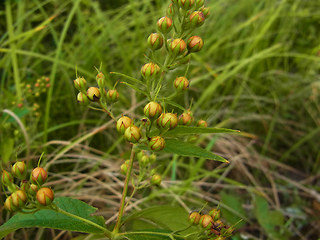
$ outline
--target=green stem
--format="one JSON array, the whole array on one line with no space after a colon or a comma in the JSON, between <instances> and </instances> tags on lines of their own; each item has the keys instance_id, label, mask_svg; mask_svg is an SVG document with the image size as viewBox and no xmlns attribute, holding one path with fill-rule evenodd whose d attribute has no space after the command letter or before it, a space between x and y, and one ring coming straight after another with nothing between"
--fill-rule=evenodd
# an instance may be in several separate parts
<instances>
[{"instance_id":1,"label":"green stem","mask_svg":"<svg viewBox=\"0 0 320 240\"><path fill-rule=\"evenodd\" d=\"M17 94L17 101L21 101L22 96L22 92L20 84L20 78L18 69L18 62L16 52L16 44L13 42L10 43L11 53L12 65L13 69L15 85ZM6 13L7 25L9 36L9 40L10 42L13 38L14 40L14 35L12 19L11 6L10 0L6 0L6 4L5 5L6 9Z\"/></svg>"},{"instance_id":2,"label":"green stem","mask_svg":"<svg viewBox=\"0 0 320 240\"><path fill-rule=\"evenodd\" d=\"M110 233L112 232L107 229L89 220L76 215L70 213L65 211L58 207L54 208L53 209L53 210L65 215L79 220L95 227L103 231L106 236L110 238L111 238L112 234Z\"/></svg>"},{"instance_id":3,"label":"green stem","mask_svg":"<svg viewBox=\"0 0 320 240\"><path fill-rule=\"evenodd\" d=\"M133 162L135 154L134 147L134 145L132 145L132 147L130 159L128 172L127 172L123 190L122 197L121 201L120 206L118 217L116 223L116 224L112 233L116 235L118 233L121 226L121 222L124 210L125 210L125 200L127 195L128 189L129 184L133 166Z\"/></svg>"}]
</instances>

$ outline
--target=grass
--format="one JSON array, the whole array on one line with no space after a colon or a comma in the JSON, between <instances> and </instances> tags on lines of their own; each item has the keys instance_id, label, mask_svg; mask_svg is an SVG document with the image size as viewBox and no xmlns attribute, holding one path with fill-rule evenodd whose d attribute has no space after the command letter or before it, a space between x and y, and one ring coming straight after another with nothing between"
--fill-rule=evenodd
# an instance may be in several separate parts
<instances>
[{"instance_id":1,"label":"grass","mask_svg":"<svg viewBox=\"0 0 320 240\"><path fill-rule=\"evenodd\" d=\"M206 200L210 207L227 195L230 209L249 223L240 229L241 235L257 239L268 236L268 230L257 214L252 210L259 205L257 195L263 196L271 209L282 213L285 218L275 227L280 227L281 239L311 239L319 233L316 227L317 206L319 198L320 155L317 142L319 137L320 89L318 72L320 67L319 52L319 29L320 4L315 1L291 0L218 0L208 2L212 10L210 20L197 32L205 41L204 49L194 57L187 76L191 79L190 89L180 104L193 102L192 108L196 117L206 119L210 126L228 127L242 130L242 136L204 136L198 139L198 144L222 155L232 163L228 167L201 159L187 159L179 157L170 163L171 156L165 155L158 160L166 175L165 188L153 192L148 196L142 192L133 200L128 209L134 210L160 202L164 195L172 202L184 203L190 207L201 207ZM77 73L93 84L95 76L94 66L100 67L106 73L114 70L140 79L140 67L146 61L143 56L146 50L146 39L150 32L154 32L156 19L162 16L167 5L160 1L113 1L105 4L101 1L66 1L56 0L8 1L0 6L0 68L1 74L0 109L14 109L12 102L19 102L24 93L24 86L20 83L34 83L35 79L43 75L50 77L52 88L37 100L41 107L41 118L36 118L30 113L21 117L19 110L14 111L26 128L31 142L32 161L35 165L37 157L43 150L47 150L47 162L50 167L51 181L59 195L67 195L91 202L101 209L101 213L113 220L116 213L122 179L118 172L120 161L128 156L128 146L121 140L106 116L79 108L75 100L75 92L72 81ZM135 95L123 84L118 88L124 97L115 106L117 116L127 109L129 114L137 118L142 114L141 107L145 102L143 95ZM14 122L8 124L2 116L1 143L7 138L15 139L15 148L11 157L24 158L26 146L18 124ZM242 197L245 214L239 209L233 209L234 192ZM118 80L118 76L109 75L110 87ZM28 232L24 234L37 234L37 239L50 232ZM181 73L178 69L168 77L174 78ZM24 107L31 107L33 102L24 101ZM19 238L23 238L22 232L18 232ZM176 164L172 171L172 163Z\"/></svg>"}]
</instances>

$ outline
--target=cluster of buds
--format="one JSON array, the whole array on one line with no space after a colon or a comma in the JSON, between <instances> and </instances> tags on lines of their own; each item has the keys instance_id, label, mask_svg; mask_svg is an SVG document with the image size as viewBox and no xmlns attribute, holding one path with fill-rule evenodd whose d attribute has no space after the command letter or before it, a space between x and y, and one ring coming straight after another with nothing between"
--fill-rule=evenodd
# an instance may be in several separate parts
<instances>
[{"instance_id":1,"label":"cluster of buds","mask_svg":"<svg viewBox=\"0 0 320 240\"><path fill-rule=\"evenodd\" d=\"M96 81L98 85L98 87L87 87L87 81L82 77L77 77L74 81L74 85L75 87L79 92L77 96L77 101L82 105L89 105L91 101L92 102L97 102L105 104L109 103L113 103L117 102L119 98L119 94L117 90L115 89L110 89L106 92L105 85L106 87L105 79L105 75L100 71L99 70L96 76Z\"/></svg>"},{"instance_id":2,"label":"cluster of buds","mask_svg":"<svg viewBox=\"0 0 320 240\"><path fill-rule=\"evenodd\" d=\"M229 226L223 223L220 217L221 217L220 210L216 208L214 208L207 214L202 214L198 212L195 211L190 213L188 219L189 222L194 225L200 225L205 231L205 233L210 240L217 240L217 239L221 240L226 239L231 236L234 230L235 230L233 226Z\"/></svg>"},{"instance_id":3,"label":"cluster of buds","mask_svg":"<svg viewBox=\"0 0 320 240\"><path fill-rule=\"evenodd\" d=\"M50 206L54 198L54 193L51 188L43 187L43 185L46 181L48 176L47 172L44 168L38 167L33 169L30 175L29 181L27 178L27 174L28 170L26 165L23 161L19 161L12 165L11 172L4 170L2 172L1 179L2 183L7 189L11 194L5 201L4 206L7 210L13 212L18 211L22 211L25 209L35 209L41 206ZM15 184L15 178L20 180L20 184Z\"/></svg>"}]
</instances>

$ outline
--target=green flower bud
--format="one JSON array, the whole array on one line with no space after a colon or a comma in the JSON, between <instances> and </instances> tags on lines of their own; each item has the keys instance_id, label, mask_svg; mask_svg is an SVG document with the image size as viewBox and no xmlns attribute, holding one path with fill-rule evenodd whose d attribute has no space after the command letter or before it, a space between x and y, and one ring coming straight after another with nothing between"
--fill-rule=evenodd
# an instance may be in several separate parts
<instances>
[{"instance_id":1,"label":"green flower bud","mask_svg":"<svg viewBox=\"0 0 320 240\"><path fill-rule=\"evenodd\" d=\"M210 229L211 228L213 224L213 220L211 216L206 214L207 215L202 215L199 221L199 223L202 227L206 229Z\"/></svg>"},{"instance_id":2,"label":"green flower bud","mask_svg":"<svg viewBox=\"0 0 320 240\"><path fill-rule=\"evenodd\" d=\"M203 6L205 2L205 0L196 0L196 8L199 8Z\"/></svg>"},{"instance_id":3,"label":"green flower bud","mask_svg":"<svg viewBox=\"0 0 320 240\"><path fill-rule=\"evenodd\" d=\"M225 226L223 229L222 227L221 234L226 237L230 237L233 233L235 229L234 227Z\"/></svg>"},{"instance_id":4,"label":"green flower bud","mask_svg":"<svg viewBox=\"0 0 320 240\"><path fill-rule=\"evenodd\" d=\"M27 201L27 196L25 192L21 190L19 190L15 191L11 196L12 196L12 202L13 206L15 206L17 208L23 208L25 205Z\"/></svg>"},{"instance_id":5,"label":"green flower bud","mask_svg":"<svg viewBox=\"0 0 320 240\"><path fill-rule=\"evenodd\" d=\"M193 118L192 115L187 113L184 113L180 115L179 118L179 124L188 126L193 122Z\"/></svg>"},{"instance_id":6,"label":"green flower bud","mask_svg":"<svg viewBox=\"0 0 320 240\"><path fill-rule=\"evenodd\" d=\"M164 138L163 138L159 136L154 136L156 137L152 137L149 141L149 145L148 143L150 149L154 151L159 151L163 150L165 146L165 142Z\"/></svg>"},{"instance_id":7,"label":"green flower bud","mask_svg":"<svg viewBox=\"0 0 320 240\"><path fill-rule=\"evenodd\" d=\"M208 18L210 15L211 14L210 9L209 7L202 7L200 10L203 14L205 18Z\"/></svg>"},{"instance_id":8,"label":"green flower bud","mask_svg":"<svg viewBox=\"0 0 320 240\"><path fill-rule=\"evenodd\" d=\"M122 134L124 134L125 130L132 124L132 120L129 117L123 116L117 121L116 127L118 132Z\"/></svg>"},{"instance_id":9,"label":"green flower bud","mask_svg":"<svg viewBox=\"0 0 320 240\"><path fill-rule=\"evenodd\" d=\"M41 185L44 184L47 179L48 175L46 170L44 168L38 167L34 169L33 169L32 173L31 171L30 179L33 184L37 184Z\"/></svg>"},{"instance_id":10,"label":"green flower bud","mask_svg":"<svg viewBox=\"0 0 320 240\"><path fill-rule=\"evenodd\" d=\"M184 40L179 38L180 39L174 39L170 44L170 49L173 54L177 56L178 55L183 54L186 49L186 44Z\"/></svg>"},{"instance_id":11,"label":"green flower bud","mask_svg":"<svg viewBox=\"0 0 320 240\"><path fill-rule=\"evenodd\" d=\"M146 155L145 152L146 151L141 150L143 151L140 151L137 155L138 162L139 161L141 161L142 157Z\"/></svg>"},{"instance_id":12,"label":"green flower bud","mask_svg":"<svg viewBox=\"0 0 320 240\"><path fill-rule=\"evenodd\" d=\"M12 171L13 175L19 179L24 179L27 173L27 169L25 163L23 162L16 162L12 167Z\"/></svg>"},{"instance_id":13,"label":"green flower bud","mask_svg":"<svg viewBox=\"0 0 320 240\"><path fill-rule=\"evenodd\" d=\"M220 219L220 209L215 208L213 209L209 212L209 214L213 219L215 222Z\"/></svg>"},{"instance_id":14,"label":"green flower bud","mask_svg":"<svg viewBox=\"0 0 320 240\"><path fill-rule=\"evenodd\" d=\"M36 184L31 184L29 189L28 194L32 196L35 196L39 188L38 187Z\"/></svg>"},{"instance_id":15,"label":"green flower bud","mask_svg":"<svg viewBox=\"0 0 320 240\"><path fill-rule=\"evenodd\" d=\"M115 90L108 90L107 95L106 97L108 101L113 102L115 102L119 99L119 95L118 91L114 89Z\"/></svg>"},{"instance_id":16,"label":"green flower bud","mask_svg":"<svg viewBox=\"0 0 320 240\"><path fill-rule=\"evenodd\" d=\"M168 6L167 11L167 15L171 17L173 17L175 13L173 5L173 3L172 3Z\"/></svg>"},{"instance_id":17,"label":"green flower bud","mask_svg":"<svg viewBox=\"0 0 320 240\"><path fill-rule=\"evenodd\" d=\"M174 82L174 87L175 87L177 91L181 91L186 90L189 86L189 82L187 78L185 77L177 77Z\"/></svg>"},{"instance_id":18,"label":"green flower bud","mask_svg":"<svg viewBox=\"0 0 320 240\"><path fill-rule=\"evenodd\" d=\"M196 225L198 224L201 217L201 215L197 212L191 212L189 215L188 220L191 224Z\"/></svg>"},{"instance_id":19,"label":"green flower bud","mask_svg":"<svg viewBox=\"0 0 320 240\"><path fill-rule=\"evenodd\" d=\"M161 176L158 174L154 174L151 179L150 182L152 185L160 185L162 180Z\"/></svg>"},{"instance_id":20,"label":"green flower bud","mask_svg":"<svg viewBox=\"0 0 320 240\"><path fill-rule=\"evenodd\" d=\"M137 126L133 125L129 126L125 131L124 136L126 140L132 143L136 143L140 140L141 136L141 132L139 128Z\"/></svg>"},{"instance_id":21,"label":"green flower bud","mask_svg":"<svg viewBox=\"0 0 320 240\"><path fill-rule=\"evenodd\" d=\"M103 73L101 72L99 72L96 76L96 81L99 87L99 88L103 89L105 86L105 77Z\"/></svg>"},{"instance_id":22,"label":"green flower bud","mask_svg":"<svg viewBox=\"0 0 320 240\"><path fill-rule=\"evenodd\" d=\"M13 178L12 174L8 172L5 170L3 170L1 178L2 182L5 186L8 186L12 184L13 182Z\"/></svg>"},{"instance_id":23,"label":"green flower bud","mask_svg":"<svg viewBox=\"0 0 320 240\"><path fill-rule=\"evenodd\" d=\"M146 64L142 66L141 71L142 76L146 79L150 79L157 76L161 71L160 67L156 64L151 62L150 63L146 63Z\"/></svg>"},{"instance_id":24,"label":"green flower bud","mask_svg":"<svg viewBox=\"0 0 320 240\"><path fill-rule=\"evenodd\" d=\"M205 19L204 14L200 11L194 11L194 12L190 14L189 18L190 24L193 27L199 27L204 24Z\"/></svg>"},{"instance_id":25,"label":"green flower bud","mask_svg":"<svg viewBox=\"0 0 320 240\"><path fill-rule=\"evenodd\" d=\"M36 197L38 203L44 206L47 206L51 204L54 199L54 193L52 189L46 187L42 187L44 188L40 188L37 192Z\"/></svg>"},{"instance_id":26,"label":"green flower bud","mask_svg":"<svg viewBox=\"0 0 320 240\"><path fill-rule=\"evenodd\" d=\"M87 91L87 96L89 100L93 101L98 102L101 96L100 94L100 90L98 88L94 87L90 87Z\"/></svg>"},{"instance_id":27,"label":"green flower bud","mask_svg":"<svg viewBox=\"0 0 320 240\"><path fill-rule=\"evenodd\" d=\"M87 87L87 83L85 79L81 77L78 77L78 78L74 80L74 84L75 88L81 92L86 92Z\"/></svg>"},{"instance_id":28,"label":"green flower bud","mask_svg":"<svg viewBox=\"0 0 320 240\"><path fill-rule=\"evenodd\" d=\"M157 123L161 128L166 129L171 129L175 128L178 124L178 121L177 114L169 113L164 113L166 114L161 114L159 118L157 119Z\"/></svg>"},{"instance_id":29,"label":"green flower bud","mask_svg":"<svg viewBox=\"0 0 320 240\"><path fill-rule=\"evenodd\" d=\"M150 121L148 118L142 118L141 121L143 126L149 126L151 122Z\"/></svg>"},{"instance_id":30,"label":"green flower bud","mask_svg":"<svg viewBox=\"0 0 320 240\"><path fill-rule=\"evenodd\" d=\"M192 8L195 2L194 0L178 0L178 5L185 10L188 10Z\"/></svg>"},{"instance_id":31,"label":"green flower bud","mask_svg":"<svg viewBox=\"0 0 320 240\"><path fill-rule=\"evenodd\" d=\"M120 166L120 170L121 174L126 175L128 170L128 164L125 163Z\"/></svg>"},{"instance_id":32,"label":"green flower bud","mask_svg":"<svg viewBox=\"0 0 320 240\"><path fill-rule=\"evenodd\" d=\"M151 164L155 162L157 158L155 154L154 153L150 155L149 159Z\"/></svg>"},{"instance_id":33,"label":"green flower bud","mask_svg":"<svg viewBox=\"0 0 320 240\"><path fill-rule=\"evenodd\" d=\"M206 121L204 120L200 120L197 122L197 126L200 127L207 127L208 125Z\"/></svg>"},{"instance_id":34,"label":"green flower bud","mask_svg":"<svg viewBox=\"0 0 320 240\"><path fill-rule=\"evenodd\" d=\"M86 94L82 92L79 92L77 96L77 102L78 100L79 104L84 105L88 105L90 102Z\"/></svg>"},{"instance_id":35,"label":"green flower bud","mask_svg":"<svg viewBox=\"0 0 320 240\"><path fill-rule=\"evenodd\" d=\"M139 161L139 164L143 167L148 165L150 163L149 156L145 155L144 156L143 155Z\"/></svg>"},{"instance_id":36,"label":"green flower bud","mask_svg":"<svg viewBox=\"0 0 320 240\"><path fill-rule=\"evenodd\" d=\"M13 205L12 200L12 196L9 196L6 200L4 204L4 208L9 211L12 212L16 211L18 209Z\"/></svg>"},{"instance_id":37,"label":"green flower bud","mask_svg":"<svg viewBox=\"0 0 320 240\"><path fill-rule=\"evenodd\" d=\"M172 19L166 16L161 18L160 18L157 23L158 29L161 33L165 34L171 31L171 30L173 26L173 24Z\"/></svg>"},{"instance_id":38,"label":"green flower bud","mask_svg":"<svg viewBox=\"0 0 320 240\"><path fill-rule=\"evenodd\" d=\"M30 188L30 183L26 180L22 180L20 185L20 189L26 193L28 193L28 192Z\"/></svg>"},{"instance_id":39,"label":"green flower bud","mask_svg":"<svg viewBox=\"0 0 320 240\"><path fill-rule=\"evenodd\" d=\"M202 38L198 36L193 36L189 38L187 42L187 45L189 52L197 52L201 50L203 46L204 43L203 42Z\"/></svg>"},{"instance_id":40,"label":"green flower bud","mask_svg":"<svg viewBox=\"0 0 320 240\"><path fill-rule=\"evenodd\" d=\"M163 45L163 42L164 40L161 34L157 33L151 33L148 38L147 41L148 45L152 50L156 50L160 49Z\"/></svg>"},{"instance_id":41,"label":"green flower bud","mask_svg":"<svg viewBox=\"0 0 320 240\"><path fill-rule=\"evenodd\" d=\"M158 118L162 112L162 108L160 104L156 102L149 102L144 108L144 112L145 116L152 120L153 119Z\"/></svg>"}]
</instances>

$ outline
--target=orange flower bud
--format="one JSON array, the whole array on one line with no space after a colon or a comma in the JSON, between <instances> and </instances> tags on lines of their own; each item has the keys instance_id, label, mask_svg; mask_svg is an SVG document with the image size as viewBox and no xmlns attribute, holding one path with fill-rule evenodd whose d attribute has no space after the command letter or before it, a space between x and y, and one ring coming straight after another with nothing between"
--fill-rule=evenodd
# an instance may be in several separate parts
<instances>
[{"instance_id":1,"label":"orange flower bud","mask_svg":"<svg viewBox=\"0 0 320 240\"><path fill-rule=\"evenodd\" d=\"M174 55L178 55L182 54L185 50L186 48L186 44L183 39L177 38L179 39L174 39L170 44L170 49Z\"/></svg>"},{"instance_id":2,"label":"orange flower bud","mask_svg":"<svg viewBox=\"0 0 320 240\"><path fill-rule=\"evenodd\" d=\"M197 52L201 50L203 46L204 43L203 42L202 38L198 36L193 36L189 38L187 42L187 46L189 51L192 52Z\"/></svg>"},{"instance_id":3,"label":"orange flower bud","mask_svg":"<svg viewBox=\"0 0 320 240\"><path fill-rule=\"evenodd\" d=\"M166 34L166 33L170 32L173 26L173 24L172 19L166 16L161 18L160 18L157 23L158 28L161 33Z\"/></svg>"},{"instance_id":4,"label":"orange flower bud","mask_svg":"<svg viewBox=\"0 0 320 240\"><path fill-rule=\"evenodd\" d=\"M148 144L151 150L155 151L159 151L163 150L165 146L165 142L164 138L163 138L159 136L154 136L156 137L153 137L149 140L149 144Z\"/></svg>"},{"instance_id":5,"label":"orange flower bud","mask_svg":"<svg viewBox=\"0 0 320 240\"><path fill-rule=\"evenodd\" d=\"M51 188L43 187L45 188L41 188L37 191L36 198L39 204L44 205L42 206L47 206L51 204L54 199L54 193Z\"/></svg>"},{"instance_id":6,"label":"orange flower bud","mask_svg":"<svg viewBox=\"0 0 320 240\"><path fill-rule=\"evenodd\" d=\"M200 127L207 127L208 125L206 121L204 120L200 120L197 122L197 126Z\"/></svg>"},{"instance_id":7,"label":"orange flower bud","mask_svg":"<svg viewBox=\"0 0 320 240\"><path fill-rule=\"evenodd\" d=\"M205 19L204 14L200 11L194 11L194 12L190 14L189 18L191 26L194 27L199 27L204 24Z\"/></svg>"},{"instance_id":8,"label":"orange flower bud","mask_svg":"<svg viewBox=\"0 0 320 240\"><path fill-rule=\"evenodd\" d=\"M160 185L162 180L161 176L158 174L154 174L151 179L150 181L152 185Z\"/></svg>"},{"instance_id":9,"label":"orange flower bud","mask_svg":"<svg viewBox=\"0 0 320 240\"><path fill-rule=\"evenodd\" d=\"M114 89L115 90L109 90L107 93L107 97L106 95L107 100L111 102L115 102L119 99L119 95L118 91Z\"/></svg>"},{"instance_id":10,"label":"orange flower bud","mask_svg":"<svg viewBox=\"0 0 320 240\"><path fill-rule=\"evenodd\" d=\"M147 40L148 44L148 45L152 50L156 50L160 49L163 45L163 40L164 42L162 35L158 33L151 33Z\"/></svg>"},{"instance_id":11,"label":"orange flower bud","mask_svg":"<svg viewBox=\"0 0 320 240\"><path fill-rule=\"evenodd\" d=\"M188 221L192 224L196 225L198 224L201 217L201 215L197 212L191 212L189 215Z\"/></svg>"},{"instance_id":12,"label":"orange flower bud","mask_svg":"<svg viewBox=\"0 0 320 240\"><path fill-rule=\"evenodd\" d=\"M27 196L25 192L21 190L19 190L15 191L11 196L12 196L12 202L13 206L17 207L18 208L23 208L25 205L27 201Z\"/></svg>"},{"instance_id":13,"label":"orange flower bud","mask_svg":"<svg viewBox=\"0 0 320 240\"><path fill-rule=\"evenodd\" d=\"M141 136L141 132L139 128L137 126L133 125L129 126L125 131L124 136L126 140L132 143L136 143L140 140Z\"/></svg>"},{"instance_id":14,"label":"orange flower bud","mask_svg":"<svg viewBox=\"0 0 320 240\"><path fill-rule=\"evenodd\" d=\"M178 90L176 91L181 91L186 90L189 86L189 82L187 78L185 77L177 77L174 82L174 87Z\"/></svg>"},{"instance_id":15,"label":"orange flower bud","mask_svg":"<svg viewBox=\"0 0 320 240\"><path fill-rule=\"evenodd\" d=\"M159 117L162 112L162 108L160 104L156 102L149 102L144 108L144 112L145 116L149 118L150 119L154 119Z\"/></svg>"},{"instance_id":16,"label":"orange flower bud","mask_svg":"<svg viewBox=\"0 0 320 240\"><path fill-rule=\"evenodd\" d=\"M47 172L44 168L38 167L34 169L33 170L31 173L30 179L32 183L42 185L46 180L48 176Z\"/></svg>"}]
</instances>

